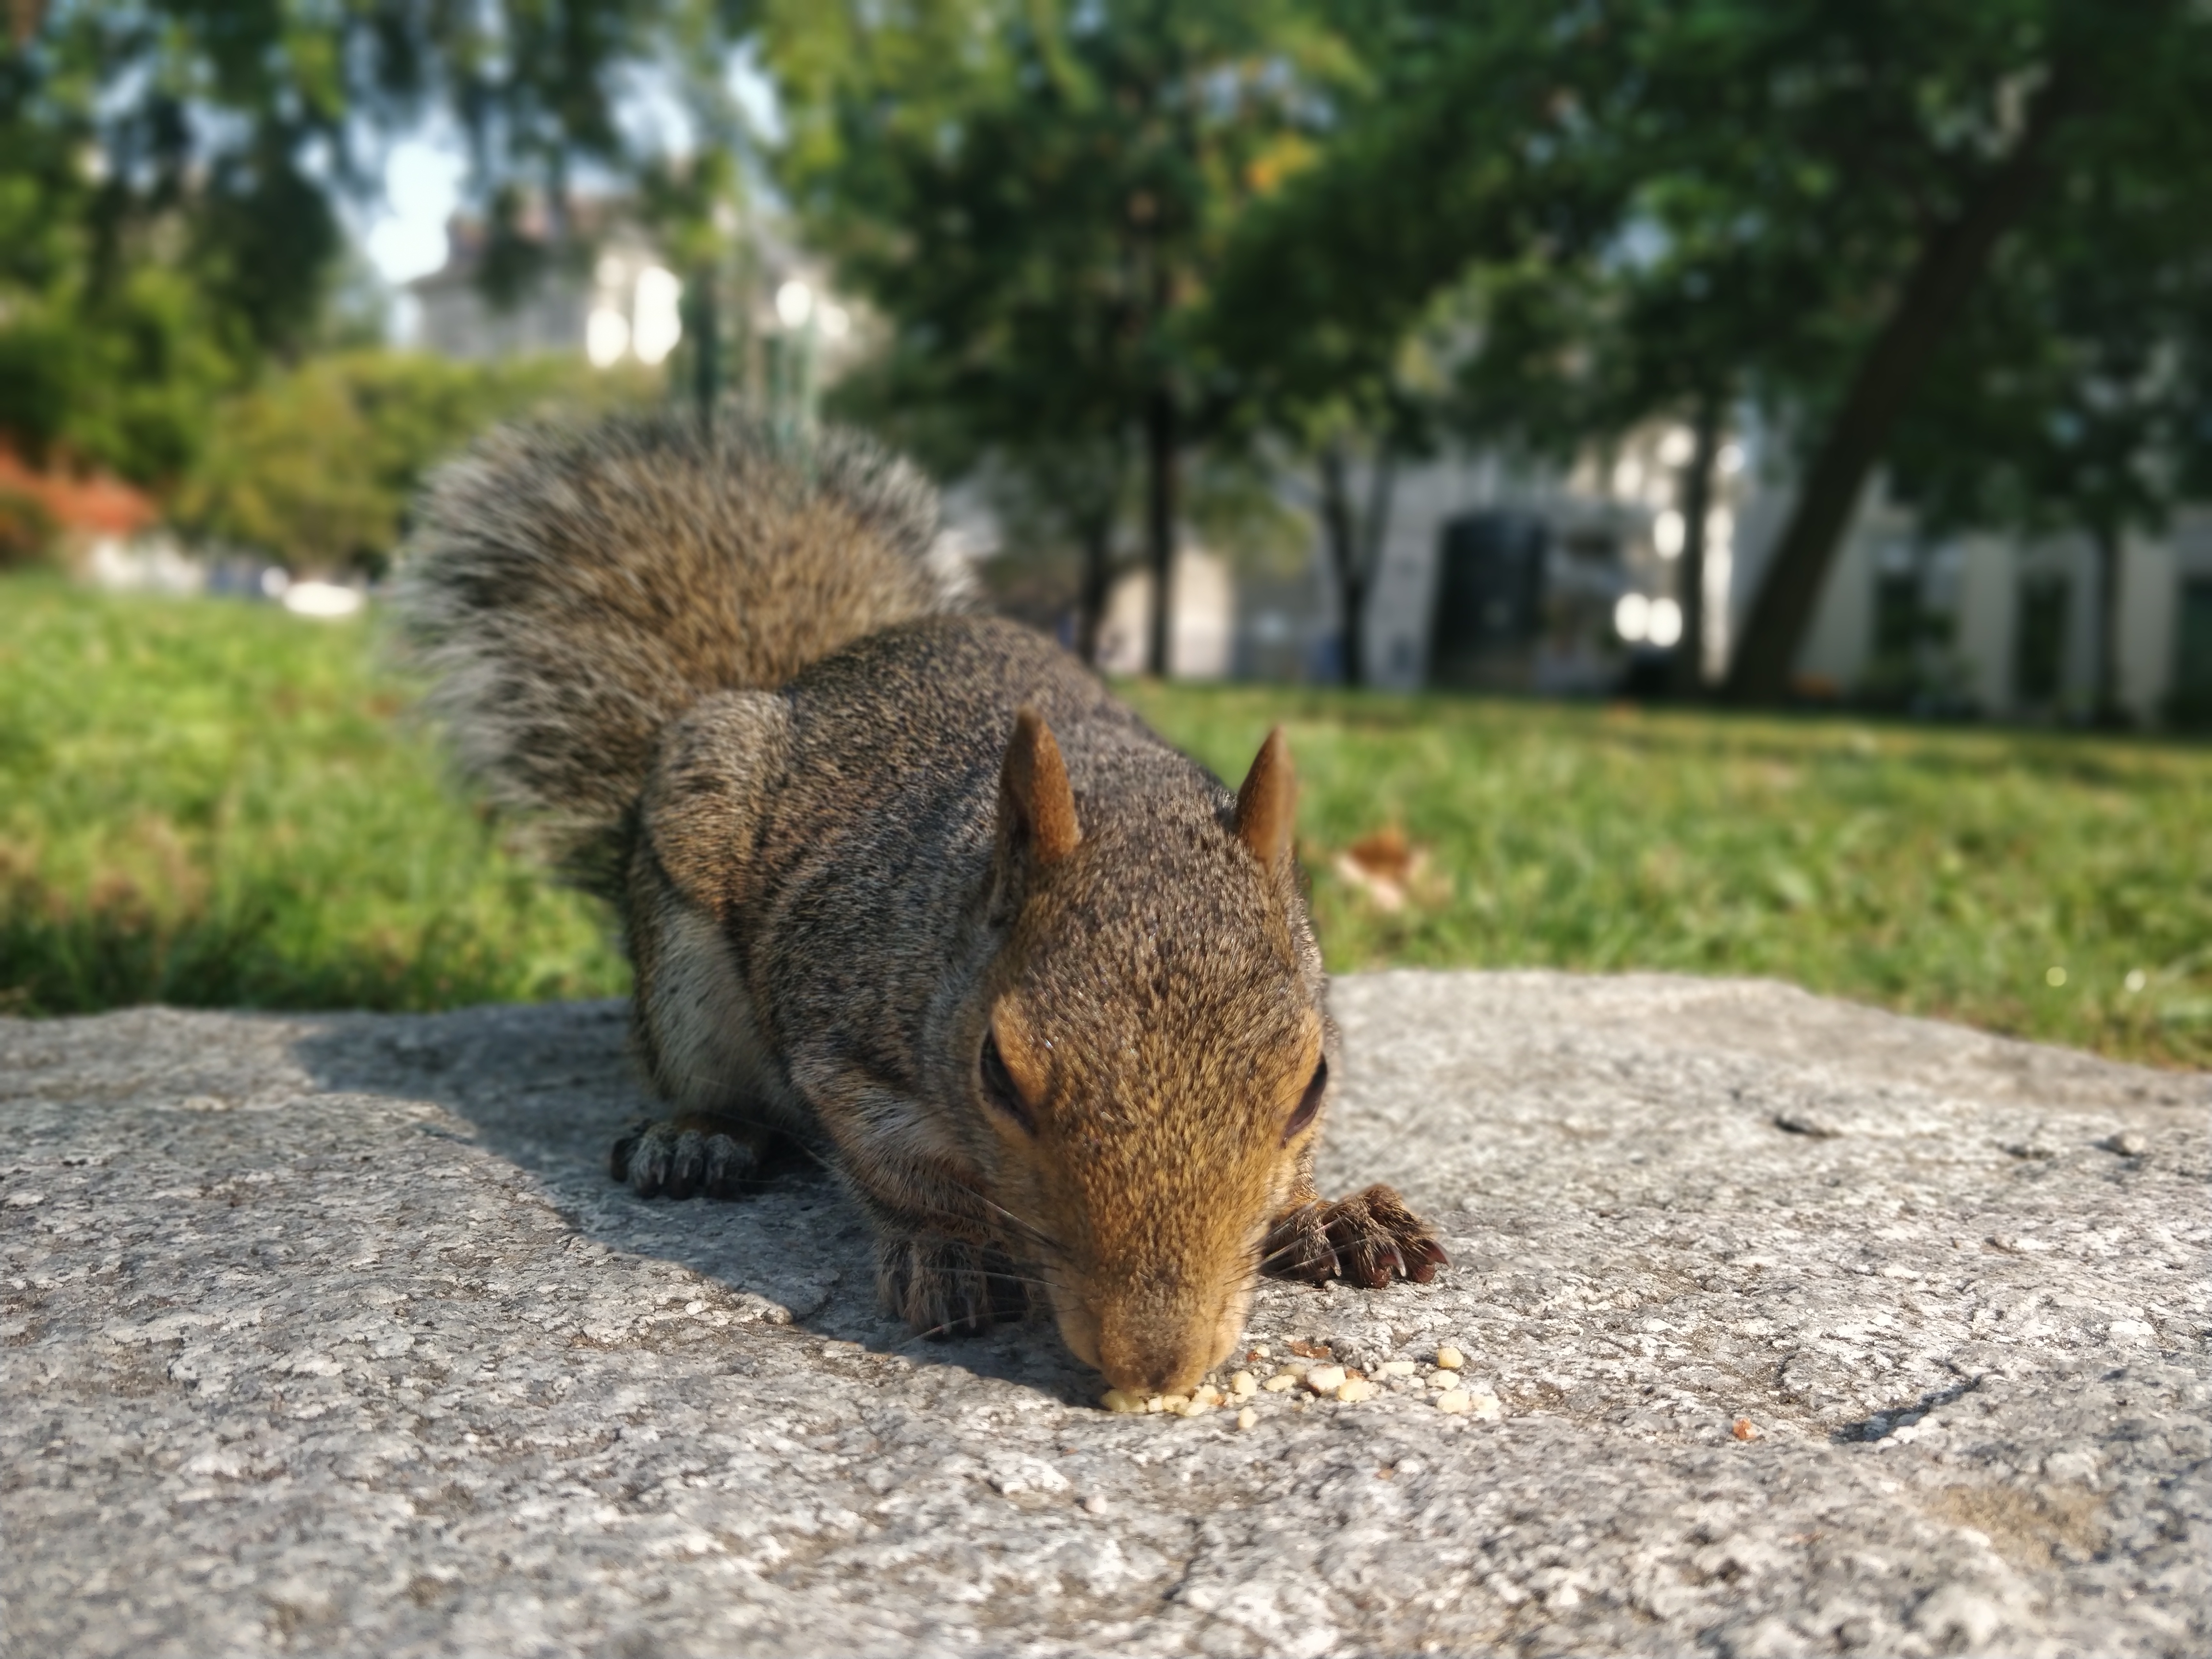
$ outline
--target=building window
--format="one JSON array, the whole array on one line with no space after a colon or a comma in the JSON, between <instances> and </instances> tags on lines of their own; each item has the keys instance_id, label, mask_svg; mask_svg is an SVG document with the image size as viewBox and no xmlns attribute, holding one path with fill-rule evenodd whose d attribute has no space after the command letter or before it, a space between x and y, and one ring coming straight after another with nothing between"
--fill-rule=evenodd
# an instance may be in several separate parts
<instances>
[{"instance_id":1,"label":"building window","mask_svg":"<svg viewBox=\"0 0 2212 1659\"><path fill-rule=\"evenodd\" d=\"M1875 659L1881 663L1905 663L1912 659L1921 636L1922 616L1921 581L1917 569L1881 572L1877 578L1875 610Z\"/></svg>"},{"instance_id":2,"label":"building window","mask_svg":"<svg viewBox=\"0 0 2212 1659\"><path fill-rule=\"evenodd\" d=\"M2057 702L2062 683L2070 586L2063 574L2042 574L2027 576L2021 583L2019 624L2015 640L2015 696L2021 704L2033 708L2048 708Z\"/></svg>"},{"instance_id":3,"label":"building window","mask_svg":"<svg viewBox=\"0 0 2212 1659\"><path fill-rule=\"evenodd\" d=\"M2186 578L2180 586L2170 712L2176 723L2197 727L2212 727L2212 575Z\"/></svg>"},{"instance_id":4,"label":"building window","mask_svg":"<svg viewBox=\"0 0 2212 1659\"><path fill-rule=\"evenodd\" d=\"M1528 658L1541 631L1548 529L1542 520L1515 512L1482 512L1451 519L1442 527L1437 594L1432 616L1430 678L1442 686L1523 689L1528 680Z\"/></svg>"}]
</instances>

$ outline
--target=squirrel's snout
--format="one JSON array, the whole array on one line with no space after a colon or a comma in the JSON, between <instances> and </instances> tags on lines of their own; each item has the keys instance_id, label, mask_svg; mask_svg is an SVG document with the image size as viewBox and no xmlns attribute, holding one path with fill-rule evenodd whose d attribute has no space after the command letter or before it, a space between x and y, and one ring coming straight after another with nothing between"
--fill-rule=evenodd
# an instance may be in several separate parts
<instances>
[{"instance_id":1,"label":"squirrel's snout","mask_svg":"<svg viewBox=\"0 0 2212 1659\"><path fill-rule=\"evenodd\" d=\"M1092 1293L1054 1295L1054 1312L1063 1339L1077 1358L1097 1368L1113 1388L1149 1395L1188 1392L1232 1347L1242 1324L1243 1305L1233 1297L1211 1316L1176 1305L1176 1300L1153 1294L1120 1298Z\"/></svg>"},{"instance_id":2,"label":"squirrel's snout","mask_svg":"<svg viewBox=\"0 0 2212 1659\"><path fill-rule=\"evenodd\" d=\"M1149 1395L1187 1393L1233 1348L1241 1324L1241 1309L1224 1306L1206 1311L1164 1309L1156 1304L1102 1309L1091 1334L1096 1352L1079 1354L1096 1364L1114 1388Z\"/></svg>"},{"instance_id":3,"label":"squirrel's snout","mask_svg":"<svg viewBox=\"0 0 2212 1659\"><path fill-rule=\"evenodd\" d=\"M1153 1395L1188 1392L1209 1367L1210 1356L1182 1343L1146 1341L1102 1346L1101 1369L1112 1386L1137 1394Z\"/></svg>"}]
</instances>

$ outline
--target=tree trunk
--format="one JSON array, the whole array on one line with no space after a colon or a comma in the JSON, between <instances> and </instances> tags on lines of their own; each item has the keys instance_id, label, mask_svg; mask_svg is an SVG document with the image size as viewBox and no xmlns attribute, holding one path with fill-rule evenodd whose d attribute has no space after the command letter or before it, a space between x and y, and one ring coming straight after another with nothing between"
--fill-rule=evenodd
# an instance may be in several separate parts
<instances>
[{"instance_id":1,"label":"tree trunk","mask_svg":"<svg viewBox=\"0 0 2212 1659\"><path fill-rule=\"evenodd\" d=\"M710 264L695 270L690 287L690 317L685 319L693 344L693 392L701 423L710 428L720 394L720 349L715 289L715 271Z\"/></svg>"},{"instance_id":2,"label":"tree trunk","mask_svg":"<svg viewBox=\"0 0 2212 1659\"><path fill-rule=\"evenodd\" d=\"M1358 625L1364 602L1345 454L1341 444L1333 441L1322 448L1318 458L1321 517L1339 599L1340 620L1340 673L1344 684L1358 685L1361 678Z\"/></svg>"},{"instance_id":3,"label":"tree trunk","mask_svg":"<svg viewBox=\"0 0 2212 1659\"><path fill-rule=\"evenodd\" d=\"M1677 697L1693 699L1704 696L1705 643L1705 603L1707 521L1710 515L1712 478L1721 430L1722 398L1711 394L1700 398L1692 418L1693 448L1686 471L1683 493L1684 534L1677 584L1683 627L1671 667L1670 689Z\"/></svg>"},{"instance_id":4,"label":"tree trunk","mask_svg":"<svg viewBox=\"0 0 2212 1659\"><path fill-rule=\"evenodd\" d=\"M2121 537L2109 528L2100 528L2094 534L2098 566L2098 642L2094 693L2094 720L2098 726L2119 726L2128 722L2119 702L2118 678L2119 629L2118 623L2119 576L2122 550Z\"/></svg>"},{"instance_id":5,"label":"tree trunk","mask_svg":"<svg viewBox=\"0 0 2212 1659\"><path fill-rule=\"evenodd\" d=\"M1347 614L1346 630L1353 649L1347 658L1346 684L1367 684L1365 615L1379 574L1392 507L1395 482L1395 452L1387 441L1378 445L1370 471L1367 506L1360 532L1358 583L1354 605Z\"/></svg>"},{"instance_id":6,"label":"tree trunk","mask_svg":"<svg viewBox=\"0 0 2212 1659\"><path fill-rule=\"evenodd\" d=\"M1172 610L1172 583L1177 509L1177 412L1173 392L1164 386L1155 388L1148 398L1146 416L1148 470L1147 560L1152 580L1152 603L1146 661L1148 673L1164 679L1170 676Z\"/></svg>"},{"instance_id":7,"label":"tree trunk","mask_svg":"<svg viewBox=\"0 0 2212 1659\"><path fill-rule=\"evenodd\" d=\"M1339 599L1340 633L1340 676L1344 684L1355 687L1367 683L1364 619L1390 513L1395 461L1387 447L1378 450L1371 471L1365 512L1354 520L1347 453L1342 442L1332 441L1321 451L1319 457L1321 517Z\"/></svg>"},{"instance_id":8,"label":"tree trunk","mask_svg":"<svg viewBox=\"0 0 2212 1659\"><path fill-rule=\"evenodd\" d=\"M1833 555L1899 416L1954 319L1985 271L1999 240L2025 215L2044 180L2042 157L2051 134L2072 106L2069 85L2056 75L2033 99L2020 141L1953 219L1930 234L1887 319L1867 350L1814 457L1747 623L1727 684L1730 696L1740 701L1770 702L1782 699Z\"/></svg>"},{"instance_id":9,"label":"tree trunk","mask_svg":"<svg viewBox=\"0 0 2212 1659\"><path fill-rule=\"evenodd\" d=\"M1110 590L1112 520L1110 514L1085 524L1081 535L1083 563L1079 588L1076 647L1079 657L1086 665L1096 668L1104 614Z\"/></svg>"}]
</instances>

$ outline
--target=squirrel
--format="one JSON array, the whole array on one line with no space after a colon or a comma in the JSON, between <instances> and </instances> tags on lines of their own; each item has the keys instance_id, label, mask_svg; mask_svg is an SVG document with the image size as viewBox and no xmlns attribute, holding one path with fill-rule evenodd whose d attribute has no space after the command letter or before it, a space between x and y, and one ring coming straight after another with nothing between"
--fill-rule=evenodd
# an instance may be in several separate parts
<instances>
[{"instance_id":1,"label":"squirrel","mask_svg":"<svg viewBox=\"0 0 2212 1659\"><path fill-rule=\"evenodd\" d=\"M1280 728L1270 733L1236 793L1158 737L1054 641L981 608L963 562L945 549L937 493L915 468L857 433L826 428L801 446L740 419L664 412L620 416L592 428L501 428L432 480L396 581L396 611L462 769L499 806L528 811L565 877L615 906L634 972L633 1047L667 1117L634 1127L612 1147L610 1173L643 1195L732 1197L757 1182L776 1140L791 1139L834 1168L872 1224L884 1307L923 1334L973 1333L1045 1304L1069 1350L1118 1389L1185 1393L1234 1349L1260 1273L1370 1286L1431 1278L1445 1254L1389 1187L1324 1202L1312 1168L1341 1065L1291 843L1295 777Z\"/></svg>"}]
</instances>

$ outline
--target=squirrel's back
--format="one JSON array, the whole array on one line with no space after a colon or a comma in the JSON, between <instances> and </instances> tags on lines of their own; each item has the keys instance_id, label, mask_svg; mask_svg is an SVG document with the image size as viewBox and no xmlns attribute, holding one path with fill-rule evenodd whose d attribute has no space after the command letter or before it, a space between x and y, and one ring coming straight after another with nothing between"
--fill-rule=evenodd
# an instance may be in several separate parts
<instances>
[{"instance_id":1,"label":"squirrel's back","mask_svg":"<svg viewBox=\"0 0 2212 1659\"><path fill-rule=\"evenodd\" d=\"M425 504L398 586L404 635L434 684L430 706L446 722L462 766L500 804L530 810L550 833L555 854L582 884L606 892L617 881L623 835L663 731L701 699L723 690L776 688L841 646L901 622L969 608L964 569L940 550L938 496L919 472L862 436L832 431L799 451L755 423L728 419L710 428L690 414L669 411L619 418L580 431L550 427L503 428L439 476Z\"/></svg>"}]
</instances>

